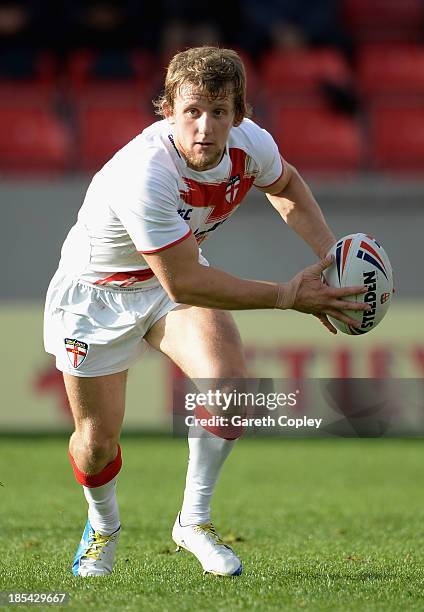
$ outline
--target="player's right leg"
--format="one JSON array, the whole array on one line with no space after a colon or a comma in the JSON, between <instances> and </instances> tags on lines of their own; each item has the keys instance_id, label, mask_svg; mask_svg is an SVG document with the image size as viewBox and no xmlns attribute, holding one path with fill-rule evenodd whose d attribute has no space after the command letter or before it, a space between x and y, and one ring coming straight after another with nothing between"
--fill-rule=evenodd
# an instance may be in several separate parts
<instances>
[{"instance_id":1,"label":"player's right leg","mask_svg":"<svg viewBox=\"0 0 424 612\"><path fill-rule=\"evenodd\" d=\"M112 572L113 558L120 527L116 493L116 478L121 466L121 459L118 443L124 411L126 372L132 363L144 350L137 324L137 307L150 309L150 302L143 292L127 292L88 285L58 272L52 280L46 298L44 339L46 350L55 355L57 368L63 372L66 387L75 424L75 430L70 439L70 456L76 479L81 484L89 506L87 525L74 560L73 571L77 575L102 575Z\"/></svg>"},{"instance_id":2,"label":"player's right leg","mask_svg":"<svg viewBox=\"0 0 424 612\"><path fill-rule=\"evenodd\" d=\"M93 576L106 575L112 573L116 547L120 533L120 522L116 491L117 475L121 467L121 456L118 442L124 413L127 371L105 376L91 377L79 377L64 373L64 380L75 424L75 430L70 439L69 454L77 482L82 485L88 505L88 518L81 541L74 558L73 573L78 576Z\"/></svg>"}]
</instances>

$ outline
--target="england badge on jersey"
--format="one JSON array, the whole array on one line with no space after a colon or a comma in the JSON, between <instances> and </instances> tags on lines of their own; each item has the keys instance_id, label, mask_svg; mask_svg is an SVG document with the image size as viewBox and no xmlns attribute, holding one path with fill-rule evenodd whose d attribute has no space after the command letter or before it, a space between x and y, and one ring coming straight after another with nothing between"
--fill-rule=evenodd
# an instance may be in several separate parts
<instances>
[{"instance_id":1,"label":"england badge on jersey","mask_svg":"<svg viewBox=\"0 0 424 612\"><path fill-rule=\"evenodd\" d=\"M65 338L65 347L67 354L69 360L72 366L76 369L82 364L86 357L88 350L88 344L76 339Z\"/></svg>"},{"instance_id":2,"label":"england badge on jersey","mask_svg":"<svg viewBox=\"0 0 424 612\"><path fill-rule=\"evenodd\" d=\"M225 197L227 202L232 205L237 196L238 191L240 184L240 175L238 174L234 176L231 176L226 187Z\"/></svg>"}]
</instances>

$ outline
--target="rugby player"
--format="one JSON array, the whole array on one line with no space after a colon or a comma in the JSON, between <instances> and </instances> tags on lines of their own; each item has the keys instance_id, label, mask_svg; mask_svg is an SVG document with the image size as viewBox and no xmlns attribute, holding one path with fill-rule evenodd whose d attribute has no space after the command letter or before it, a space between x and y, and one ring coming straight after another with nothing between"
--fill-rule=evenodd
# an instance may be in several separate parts
<instances>
[{"instance_id":1,"label":"rugby player","mask_svg":"<svg viewBox=\"0 0 424 612\"><path fill-rule=\"evenodd\" d=\"M334 334L328 315L357 327L358 323L343 311L367 309L365 305L349 302L343 298L363 292L363 287L332 289L321 281L322 271L333 263L327 254L335 240L312 193L295 168L283 160L272 136L249 119L244 65L235 51L214 47L198 47L176 54L168 65L163 96L155 104L162 117L121 149L93 178L75 224L64 242L59 266L48 288L45 315L45 348L56 357L57 368L62 371L76 427L69 442L70 462L88 503L88 520L73 563L73 574L80 576L110 575L121 528L116 492L117 478L122 464L119 440L125 405L127 370L142 353L146 343L168 356L189 377L215 379L224 391L228 381L248 378L241 340L230 311L241 309L292 309L314 315ZM230 218L252 186L263 192L284 220L310 247L320 260L284 283L241 279L209 265L198 246ZM195 555L206 572L234 577L242 572L242 563L234 551L222 541L210 520L210 503L219 473L243 428L216 428L202 429L189 436L189 460L183 502L171 534L175 542Z\"/></svg>"}]
</instances>

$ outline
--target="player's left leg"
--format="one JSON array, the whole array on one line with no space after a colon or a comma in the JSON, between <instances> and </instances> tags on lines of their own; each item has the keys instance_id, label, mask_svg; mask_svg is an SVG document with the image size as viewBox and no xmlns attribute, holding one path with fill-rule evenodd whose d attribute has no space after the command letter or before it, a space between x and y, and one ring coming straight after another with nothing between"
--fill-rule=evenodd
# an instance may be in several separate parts
<instances>
[{"instance_id":1,"label":"player's left leg","mask_svg":"<svg viewBox=\"0 0 424 612\"><path fill-rule=\"evenodd\" d=\"M167 314L154 324L145 337L148 343L169 357L192 379L215 379L218 388L222 391L232 390L247 378L247 370L240 336L232 317L229 312L186 306L180 306ZM182 509L174 526L173 537L175 541L195 554L206 571L222 575L239 575L243 567L235 553L221 541L210 522L210 503L222 466L234 446L235 440L242 432L241 427L237 431L217 428L205 429L192 426L189 433L189 461Z\"/></svg>"}]
</instances>

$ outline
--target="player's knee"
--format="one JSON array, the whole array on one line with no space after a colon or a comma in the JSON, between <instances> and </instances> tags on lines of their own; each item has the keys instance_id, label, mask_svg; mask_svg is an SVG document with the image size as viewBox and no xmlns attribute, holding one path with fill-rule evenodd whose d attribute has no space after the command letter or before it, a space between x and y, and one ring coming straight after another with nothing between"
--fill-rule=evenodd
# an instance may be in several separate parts
<instances>
[{"instance_id":1,"label":"player's knee","mask_svg":"<svg viewBox=\"0 0 424 612\"><path fill-rule=\"evenodd\" d=\"M86 446L85 449L87 461L91 464L97 466L103 466L110 462L116 454L117 443L115 439L104 439L92 438Z\"/></svg>"},{"instance_id":2,"label":"player's knee","mask_svg":"<svg viewBox=\"0 0 424 612\"><path fill-rule=\"evenodd\" d=\"M78 434L74 433L70 440L69 451L69 456L75 477L78 483L87 487L99 487L111 481L120 471L122 464L121 451L116 439L106 437L102 439L95 437L89 437L82 441L78 439Z\"/></svg>"},{"instance_id":3,"label":"player's knee","mask_svg":"<svg viewBox=\"0 0 424 612\"><path fill-rule=\"evenodd\" d=\"M85 428L84 432L74 434L73 438L70 445L70 452L74 459L85 473L95 473L101 470L115 458L117 449L117 437L113 436L109 436L101 432L93 430L92 428Z\"/></svg>"}]
</instances>

